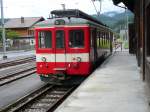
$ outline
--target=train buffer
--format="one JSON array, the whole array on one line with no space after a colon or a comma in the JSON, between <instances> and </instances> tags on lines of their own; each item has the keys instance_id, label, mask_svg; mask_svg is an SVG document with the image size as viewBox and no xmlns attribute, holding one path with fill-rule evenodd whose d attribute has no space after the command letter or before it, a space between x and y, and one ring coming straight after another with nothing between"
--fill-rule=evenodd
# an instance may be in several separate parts
<instances>
[{"instance_id":1,"label":"train buffer","mask_svg":"<svg viewBox=\"0 0 150 112\"><path fill-rule=\"evenodd\" d=\"M72 95L67 98L55 111L56 112L109 112L150 112L150 108L149 104L150 98L149 100L147 95L148 91L148 86L143 81L139 70L137 65L136 58L135 56L129 54L128 51L124 51L120 52L115 53L106 60L103 65L95 70L95 72L86 79L84 83L81 84L79 88L74 91Z\"/></svg>"},{"instance_id":2,"label":"train buffer","mask_svg":"<svg viewBox=\"0 0 150 112\"><path fill-rule=\"evenodd\" d=\"M54 68L53 70L57 72L58 73L65 73L67 69L68 68Z\"/></svg>"}]
</instances>

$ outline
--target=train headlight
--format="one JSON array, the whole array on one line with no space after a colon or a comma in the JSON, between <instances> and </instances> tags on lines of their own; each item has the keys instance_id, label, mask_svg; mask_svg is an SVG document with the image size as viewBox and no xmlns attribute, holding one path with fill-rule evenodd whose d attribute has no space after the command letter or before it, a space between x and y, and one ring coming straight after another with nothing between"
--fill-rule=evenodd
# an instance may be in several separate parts
<instances>
[{"instance_id":1,"label":"train headlight","mask_svg":"<svg viewBox=\"0 0 150 112\"><path fill-rule=\"evenodd\" d=\"M47 61L45 57L43 57L40 59L44 62L46 62Z\"/></svg>"},{"instance_id":2,"label":"train headlight","mask_svg":"<svg viewBox=\"0 0 150 112\"><path fill-rule=\"evenodd\" d=\"M76 61L77 59L77 62L81 62L81 57L77 57Z\"/></svg>"}]
</instances>

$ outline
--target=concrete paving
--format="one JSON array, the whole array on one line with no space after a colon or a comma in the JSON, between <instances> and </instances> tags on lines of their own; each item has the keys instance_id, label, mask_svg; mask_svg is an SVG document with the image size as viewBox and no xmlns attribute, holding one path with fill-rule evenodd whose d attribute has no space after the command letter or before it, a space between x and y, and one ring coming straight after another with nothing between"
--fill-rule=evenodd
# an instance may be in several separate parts
<instances>
[{"instance_id":1,"label":"concrete paving","mask_svg":"<svg viewBox=\"0 0 150 112\"><path fill-rule=\"evenodd\" d=\"M147 87L147 86L142 80L141 75L137 66L136 57L132 55L128 54L128 52L124 51L122 52L117 52L112 56L104 63L102 67L98 68L88 79L84 81L81 85L72 95L68 97L66 101L64 101L62 105L59 106L55 112L150 112L150 109L148 103L148 97L146 93L145 87Z\"/></svg>"}]
</instances>

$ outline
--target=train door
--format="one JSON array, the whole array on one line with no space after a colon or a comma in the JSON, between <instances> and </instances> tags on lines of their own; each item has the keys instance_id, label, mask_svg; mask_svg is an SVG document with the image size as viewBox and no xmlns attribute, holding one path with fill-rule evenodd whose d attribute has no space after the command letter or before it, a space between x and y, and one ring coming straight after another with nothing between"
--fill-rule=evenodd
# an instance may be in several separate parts
<instances>
[{"instance_id":1,"label":"train door","mask_svg":"<svg viewBox=\"0 0 150 112\"><path fill-rule=\"evenodd\" d=\"M91 59L94 63L97 59L97 46L96 43L97 45L96 36L96 28L92 28L91 31Z\"/></svg>"},{"instance_id":2,"label":"train door","mask_svg":"<svg viewBox=\"0 0 150 112\"><path fill-rule=\"evenodd\" d=\"M65 32L64 28L56 28L55 31L55 40L56 38L55 42L54 46L55 44L55 69L58 69L58 71L61 70L59 71L67 69L66 68L66 52L65 37Z\"/></svg>"},{"instance_id":3,"label":"train door","mask_svg":"<svg viewBox=\"0 0 150 112\"><path fill-rule=\"evenodd\" d=\"M98 29L94 28L93 33L93 40L94 52L94 61L96 61L98 56L96 55L98 55L97 52L97 30Z\"/></svg>"}]
</instances>

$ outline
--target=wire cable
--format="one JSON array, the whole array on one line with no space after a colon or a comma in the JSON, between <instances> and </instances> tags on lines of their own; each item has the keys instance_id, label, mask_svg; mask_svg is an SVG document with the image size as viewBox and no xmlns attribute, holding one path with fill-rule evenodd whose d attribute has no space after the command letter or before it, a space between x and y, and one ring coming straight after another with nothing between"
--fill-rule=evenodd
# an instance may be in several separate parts
<instances>
[{"instance_id":1,"label":"wire cable","mask_svg":"<svg viewBox=\"0 0 150 112\"><path fill-rule=\"evenodd\" d=\"M96 12L99 17L98 12L93 0L91 0Z\"/></svg>"}]
</instances>

